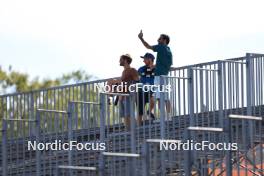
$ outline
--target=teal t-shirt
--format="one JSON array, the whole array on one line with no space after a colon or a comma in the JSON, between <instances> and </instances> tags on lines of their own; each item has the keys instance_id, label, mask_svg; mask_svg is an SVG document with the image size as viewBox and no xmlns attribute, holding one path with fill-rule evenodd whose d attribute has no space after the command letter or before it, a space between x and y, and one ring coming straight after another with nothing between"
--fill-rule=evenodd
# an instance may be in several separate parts
<instances>
[{"instance_id":1,"label":"teal t-shirt","mask_svg":"<svg viewBox=\"0 0 264 176\"><path fill-rule=\"evenodd\" d=\"M160 44L152 46L154 52L157 52L157 57L155 71L155 76L166 75L169 73L170 68L172 64L172 54L170 49L167 45Z\"/></svg>"}]
</instances>

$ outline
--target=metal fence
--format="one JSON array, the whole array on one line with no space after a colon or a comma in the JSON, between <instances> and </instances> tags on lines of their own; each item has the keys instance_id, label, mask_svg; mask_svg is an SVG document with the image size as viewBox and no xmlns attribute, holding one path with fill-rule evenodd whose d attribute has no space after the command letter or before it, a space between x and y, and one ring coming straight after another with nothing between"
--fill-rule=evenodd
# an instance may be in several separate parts
<instances>
[{"instance_id":1,"label":"metal fence","mask_svg":"<svg viewBox=\"0 0 264 176\"><path fill-rule=\"evenodd\" d=\"M210 62L172 69L168 76L160 76L161 82L172 87L168 94L162 92L159 100L150 96L140 98L138 93L105 93L100 91L101 87L105 85L108 79L27 92L4 95L0 96L0 114L2 118L2 134L1 169L2 175L203 175L264 175L264 139L263 135L264 93L263 79L264 73L264 54L248 54L244 57ZM224 149L184 150L184 146L202 143L206 140L210 145L221 143L237 144L236 150ZM124 118L120 117L120 106L113 103L115 97L126 97L129 101L129 115L129 126L124 125ZM90 149L52 150L50 145L62 145L71 141L85 145L89 145ZM34 141L39 150L29 150L29 141L34 146ZM140 104L143 111L141 124L139 109ZM104 150L100 150L100 144L105 144ZM47 150L44 145L50 143ZM168 149L161 149L161 144ZM146 105L139 101L146 101ZM151 101L153 106L151 111Z\"/></svg>"}]
</instances>

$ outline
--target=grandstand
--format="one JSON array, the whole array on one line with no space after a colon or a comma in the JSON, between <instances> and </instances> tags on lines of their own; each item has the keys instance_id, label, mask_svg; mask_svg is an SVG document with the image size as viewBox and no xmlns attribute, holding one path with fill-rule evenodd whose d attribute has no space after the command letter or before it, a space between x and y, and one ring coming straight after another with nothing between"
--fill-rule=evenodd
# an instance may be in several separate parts
<instances>
[{"instance_id":1,"label":"grandstand","mask_svg":"<svg viewBox=\"0 0 264 176\"><path fill-rule=\"evenodd\" d=\"M264 112L264 54L247 53L244 57L221 60L175 68L171 69L169 76L162 76L161 79L172 87L169 97L171 104L171 113L166 112L164 94L161 95L159 108L158 104L154 107L155 120L148 118L148 111L144 116L143 125L139 126L136 123L138 98L136 93L124 94L100 92L98 87L105 85L108 79L99 80L20 93L0 95L0 115L2 119L1 164L1 175L6 176L18 176L67 175L133 176L137 175L148 176L152 175L185 176L203 176L218 175L229 176L233 175L264 176L264 124L263 120ZM28 141L45 144L54 142L65 143L76 141L81 144L90 143L96 144L105 143L105 150L98 150L98 146L94 146L95 150L51 150L28 150ZM221 150L217 149L191 150L175 149L176 144L190 142L195 143L201 143L206 140L213 144L222 143L237 144L237 148L233 150ZM119 107L108 101L115 96L128 96L131 102L130 107L131 125L130 130L126 130L119 116ZM160 144L171 146L168 150L161 150Z\"/></svg>"}]
</instances>

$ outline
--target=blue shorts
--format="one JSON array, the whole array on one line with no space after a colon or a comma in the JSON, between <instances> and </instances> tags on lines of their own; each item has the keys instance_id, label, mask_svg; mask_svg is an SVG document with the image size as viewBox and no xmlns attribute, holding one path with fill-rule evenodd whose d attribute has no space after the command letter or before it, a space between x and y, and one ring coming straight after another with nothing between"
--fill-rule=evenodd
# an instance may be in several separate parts
<instances>
[{"instance_id":1,"label":"blue shorts","mask_svg":"<svg viewBox=\"0 0 264 176\"><path fill-rule=\"evenodd\" d=\"M119 116L122 118L126 117L130 117L130 104L129 97L123 97L123 98L119 103Z\"/></svg>"}]
</instances>

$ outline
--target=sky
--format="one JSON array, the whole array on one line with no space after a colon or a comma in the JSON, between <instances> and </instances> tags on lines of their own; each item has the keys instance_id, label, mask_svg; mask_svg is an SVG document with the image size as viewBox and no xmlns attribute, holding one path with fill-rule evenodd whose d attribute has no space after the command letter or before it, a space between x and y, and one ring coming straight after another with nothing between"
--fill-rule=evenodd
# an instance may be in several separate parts
<instances>
[{"instance_id":1,"label":"sky","mask_svg":"<svg viewBox=\"0 0 264 176\"><path fill-rule=\"evenodd\" d=\"M100 0L93 1L89 0L47 0L43 1L37 0L0 0L0 66L6 70L11 64L14 70L28 73L32 79L37 76L41 78L55 78L73 70L83 69L88 73L99 78L107 78L121 75L122 68L118 65L120 55L128 53L133 57L132 67L138 68L144 64L140 56L150 51L144 48L137 36L140 30L143 30L145 40L152 45L156 44L160 33L168 34L171 39L170 45L173 55L173 67L188 65L222 59L245 56L245 52L264 53L264 27L263 12L264 2L260 0L188 0Z\"/></svg>"}]
</instances>

